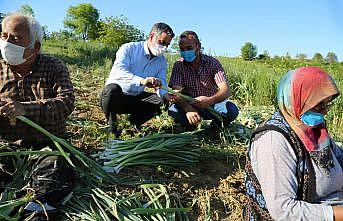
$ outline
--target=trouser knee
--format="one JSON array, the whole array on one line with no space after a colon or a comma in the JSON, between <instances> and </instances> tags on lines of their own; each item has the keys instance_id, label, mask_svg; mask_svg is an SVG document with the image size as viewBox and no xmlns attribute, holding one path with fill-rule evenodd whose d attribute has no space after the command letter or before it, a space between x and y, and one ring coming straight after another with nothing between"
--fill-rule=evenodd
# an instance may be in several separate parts
<instances>
[{"instance_id":1,"label":"trouser knee","mask_svg":"<svg viewBox=\"0 0 343 221\"><path fill-rule=\"evenodd\" d=\"M122 90L120 86L117 84L111 83L113 84L106 85L104 89L102 91L99 96L100 100L100 106L102 109L106 116L107 119L109 114L112 110L112 101L114 98L114 97L119 95L122 94Z\"/></svg>"},{"instance_id":2,"label":"trouser knee","mask_svg":"<svg viewBox=\"0 0 343 221\"><path fill-rule=\"evenodd\" d=\"M239 110L237 106L233 103L229 101L226 105L228 113L227 111L227 113L226 120L231 122L235 120L237 117L239 113Z\"/></svg>"},{"instance_id":3,"label":"trouser knee","mask_svg":"<svg viewBox=\"0 0 343 221\"><path fill-rule=\"evenodd\" d=\"M72 168L63 157L57 156L48 156L39 160L37 164L31 177L30 185L35 191L36 196L37 200L44 202L48 202L48 204L54 206L58 203L71 192L74 186L74 182L75 174Z\"/></svg>"}]
</instances>

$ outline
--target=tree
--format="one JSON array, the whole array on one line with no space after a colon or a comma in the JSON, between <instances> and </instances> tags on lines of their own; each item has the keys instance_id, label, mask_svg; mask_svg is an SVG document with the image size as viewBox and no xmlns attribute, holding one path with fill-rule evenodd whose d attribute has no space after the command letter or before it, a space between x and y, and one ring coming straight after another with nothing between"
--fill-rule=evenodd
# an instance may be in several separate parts
<instances>
[{"instance_id":1,"label":"tree","mask_svg":"<svg viewBox=\"0 0 343 221\"><path fill-rule=\"evenodd\" d=\"M268 51L266 50L265 49L263 53L258 55L258 59L262 59L260 60L265 59L270 59L270 55Z\"/></svg>"},{"instance_id":2,"label":"tree","mask_svg":"<svg viewBox=\"0 0 343 221\"><path fill-rule=\"evenodd\" d=\"M76 35L80 35L83 40L90 39L95 39L99 36L97 35L98 29L97 25L99 17L99 13L97 9L92 6L92 4L88 4L84 3L74 7L73 6L69 7L64 23L65 27L66 27L72 30Z\"/></svg>"},{"instance_id":3,"label":"tree","mask_svg":"<svg viewBox=\"0 0 343 221\"><path fill-rule=\"evenodd\" d=\"M328 52L328 53L325 60L329 63L331 64L334 63L338 62L338 59L335 53L333 52Z\"/></svg>"},{"instance_id":4,"label":"tree","mask_svg":"<svg viewBox=\"0 0 343 221\"><path fill-rule=\"evenodd\" d=\"M175 36L172 41L171 46L170 44L170 49L171 49L177 52L179 51L179 36Z\"/></svg>"},{"instance_id":5,"label":"tree","mask_svg":"<svg viewBox=\"0 0 343 221\"><path fill-rule=\"evenodd\" d=\"M241 55L244 60L252 60L256 57L257 53L257 47L251 43L250 42L246 42L241 48Z\"/></svg>"},{"instance_id":6,"label":"tree","mask_svg":"<svg viewBox=\"0 0 343 221\"><path fill-rule=\"evenodd\" d=\"M127 18L123 17L124 16L119 17L115 17L111 16L110 17L106 17L104 20L100 20L98 24L99 31L99 35L98 40L109 45L111 45L115 47L118 47L125 43L129 42L136 41L144 40L145 36L144 37L144 32L140 30L134 26L129 24Z\"/></svg>"},{"instance_id":7,"label":"tree","mask_svg":"<svg viewBox=\"0 0 343 221\"><path fill-rule=\"evenodd\" d=\"M49 38L48 26L44 25L42 27L43 35L43 39L46 40Z\"/></svg>"},{"instance_id":8,"label":"tree","mask_svg":"<svg viewBox=\"0 0 343 221\"><path fill-rule=\"evenodd\" d=\"M306 59L307 57L307 55L303 53L300 53L296 55L296 57L297 59L302 61Z\"/></svg>"},{"instance_id":9,"label":"tree","mask_svg":"<svg viewBox=\"0 0 343 221\"><path fill-rule=\"evenodd\" d=\"M27 4L25 4L23 5L16 11L22 14L28 15L32 15L30 16L34 17L34 13L32 7Z\"/></svg>"},{"instance_id":10,"label":"tree","mask_svg":"<svg viewBox=\"0 0 343 221\"><path fill-rule=\"evenodd\" d=\"M314 62L321 63L324 61L323 56L319 53L315 53L312 59Z\"/></svg>"},{"instance_id":11,"label":"tree","mask_svg":"<svg viewBox=\"0 0 343 221\"><path fill-rule=\"evenodd\" d=\"M287 53L283 56L282 57L287 60L291 60L292 59L290 53L289 52L285 52Z\"/></svg>"},{"instance_id":12,"label":"tree","mask_svg":"<svg viewBox=\"0 0 343 221\"><path fill-rule=\"evenodd\" d=\"M61 30L59 31L54 31L49 34L49 38L51 39L58 40L69 40L73 38L74 37L72 33L66 30Z\"/></svg>"}]
</instances>

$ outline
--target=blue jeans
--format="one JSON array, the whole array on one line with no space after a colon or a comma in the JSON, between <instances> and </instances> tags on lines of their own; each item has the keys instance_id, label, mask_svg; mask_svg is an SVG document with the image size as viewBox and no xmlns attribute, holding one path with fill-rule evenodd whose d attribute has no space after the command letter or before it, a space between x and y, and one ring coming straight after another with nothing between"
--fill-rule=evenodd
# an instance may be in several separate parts
<instances>
[{"instance_id":1,"label":"blue jeans","mask_svg":"<svg viewBox=\"0 0 343 221\"><path fill-rule=\"evenodd\" d=\"M233 103L229 101L226 100L215 104L211 106L213 109L221 114L223 118L224 126L228 125L228 124L234 120L235 120L238 115L239 112L237 106ZM168 111L169 115L174 118L175 122L179 123L187 129L190 130L194 129L194 126L189 123L184 110L182 107L176 104L172 104L174 105L171 105ZM203 119L208 120L214 120L214 123L218 125L222 125L221 124L218 119L206 109L204 109L198 108L193 106L198 112Z\"/></svg>"}]
</instances>

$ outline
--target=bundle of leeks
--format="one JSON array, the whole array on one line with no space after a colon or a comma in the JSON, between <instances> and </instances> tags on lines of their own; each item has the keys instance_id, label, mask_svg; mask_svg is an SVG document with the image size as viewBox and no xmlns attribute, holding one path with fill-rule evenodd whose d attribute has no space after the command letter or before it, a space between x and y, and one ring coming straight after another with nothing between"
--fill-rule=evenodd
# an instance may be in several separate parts
<instances>
[{"instance_id":1,"label":"bundle of leeks","mask_svg":"<svg viewBox=\"0 0 343 221\"><path fill-rule=\"evenodd\" d=\"M200 154L200 150L199 148L200 142L197 138L197 136L191 133L183 133L181 134L156 134L125 141L111 140L105 143L105 149L97 154L92 155L98 162L102 162L104 166L103 167L106 171L118 173L120 170L126 167L135 165L156 166L184 167L183 166L195 164L198 160Z\"/></svg>"}]
</instances>

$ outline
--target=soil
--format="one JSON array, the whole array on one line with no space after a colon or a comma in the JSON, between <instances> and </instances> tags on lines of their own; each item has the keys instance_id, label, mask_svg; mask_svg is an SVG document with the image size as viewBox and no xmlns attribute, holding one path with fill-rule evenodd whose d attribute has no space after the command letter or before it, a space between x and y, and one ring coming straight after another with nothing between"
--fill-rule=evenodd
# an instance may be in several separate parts
<instances>
[{"instance_id":1,"label":"soil","mask_svg":"<svg viewBox=\"0 0 343 221\"><path fill-rule=\"evenodd\" d=\"M199 163L196 166L179 169L175 168L159 168L135 167L123 169L117 176L133 181L142 180L147 183L161 183L167 186L169 194L180 199L183 207L192 207L192 211L188 215L191 220L242 220L241 214L245 199L243 186L243 175L245 156L245 146L232 146L232 144L223 144L220 140L218 133L212 131L212 136L200 135L206 145ZM96 106L83 106L74 110L73 115L70 119L68 129L72 135L71 139L74 145L81 148L87 153L89 153L97 149L101 148L101 140L97 139L98 134L93 130L99 130L98 133L102 134L106 128L102 128L106 123L100 108ZM136 190L125 185L117 187L120 191L131 193ZM93 124L94 128L88 128L83 125L89 123L90 120ZM155 130L152 125L150 129Z\"/></svg>"}]
</instances>

